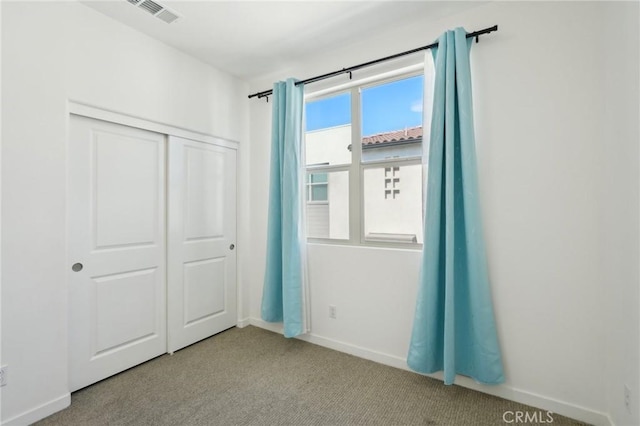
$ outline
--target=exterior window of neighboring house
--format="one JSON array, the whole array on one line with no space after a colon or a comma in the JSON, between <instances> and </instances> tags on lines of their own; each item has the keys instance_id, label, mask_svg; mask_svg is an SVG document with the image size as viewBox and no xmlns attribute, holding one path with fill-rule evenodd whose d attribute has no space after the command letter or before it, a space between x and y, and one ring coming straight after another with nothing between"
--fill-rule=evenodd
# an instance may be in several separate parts
<instances>
[{"instance_id":1,"label":"exterior window of neighboring house","mask_svg":"<svg viewBox=\"0 0 640 426\"><path fill-rule=\"evenodd\" d=\"M422 153L422 123L423 79L422 75L407 75L352 87L348 89L316 97L308 94L305 113L306 125L305 141L306 165L307 235L308 239L372 245L416 245L422 243L423 180L421 159Z\"/></svg>"},{"instance_id":2,"label":"exterior window of neighboring house","mask_svg":"<svg viewBox=\"0 0 640 426\"><path fill-rule=\"evenodd\" d=\"M328 201L328 178L327 173L308 173L307 176L307 203L321 203L326 204Z\"/></svg>"}]
</instances>

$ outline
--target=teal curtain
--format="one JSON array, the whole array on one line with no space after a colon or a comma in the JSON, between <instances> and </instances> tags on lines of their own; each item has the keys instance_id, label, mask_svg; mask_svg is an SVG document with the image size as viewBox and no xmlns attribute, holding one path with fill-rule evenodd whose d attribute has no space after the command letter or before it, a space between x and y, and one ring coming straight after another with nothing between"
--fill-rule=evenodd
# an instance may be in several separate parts
<instances>
[{"instance_id":1,"label":"teal curtain","mask_svg":"<svg viewBox=\"0 0 640 426\"><path fill-rule=\"evenodd\" d=\"M467 39L464 29L458 28L453 31L448 31L439 38L437 49L432 50L435 63L435 78L430 140L427 164L428 175L422 268L412 334L407 362L411 369L425 374L443 370L445 384L453 384L456 374L468 376L483 384L498 384L504 381L501 353L498 342L489 283L479 208L469 55L472 39Z\"/></svg>"},{"instance_id":2,"label":"teal curtain","mask_svg":"<svg viewBox=\"0 0 640 426\"><path fill-rule=\"evenodd\" d=\"M267 257L261 311L262 319L268 322L283 322L285 337L294 337L305 332L303 305L303 269L301 247L301 210L302 206L301 175L301 152L304 85L296 85L293 78L286 81L275 83L273 89L271 169L268 218Z\"/></svg>"}]
</instances>

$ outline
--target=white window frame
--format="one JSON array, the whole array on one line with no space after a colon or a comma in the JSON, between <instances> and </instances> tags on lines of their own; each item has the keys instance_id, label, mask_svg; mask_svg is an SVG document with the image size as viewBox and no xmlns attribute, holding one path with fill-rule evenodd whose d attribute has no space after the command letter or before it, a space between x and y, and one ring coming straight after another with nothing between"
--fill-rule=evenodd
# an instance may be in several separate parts
<instances>
[{"instance_id":1,"label":"white window frame","mask_svg":"<svg viewBox=\"0 0 640 426\"><path fill-rule=\"evenodd\" d=\"M312 173L327 173L328 179L331 172L349 171L349 239L320 238L306 236L307 242L336 245L347 245L411 249L418 250L422 249L422 244L418 243L397 241L374 241L365 239L364 202L364 195L363 186L365 170L372 168L399 167L423 164L421 156L408 157L370 161L362 164L362 143L353 142L362 140L361 127L361 91L368 88L408 78L424 75L424 64L419 64L347 83L318 91L305 93L304 102L315 101L336 96L345 93L350 93L351 103L351 163L339 165L315 165L307 166L305 175ZM425 182L425 176L423 176L423 189ZM423 139L423 151L426 146Z\"/></svg>"}]
</instances>

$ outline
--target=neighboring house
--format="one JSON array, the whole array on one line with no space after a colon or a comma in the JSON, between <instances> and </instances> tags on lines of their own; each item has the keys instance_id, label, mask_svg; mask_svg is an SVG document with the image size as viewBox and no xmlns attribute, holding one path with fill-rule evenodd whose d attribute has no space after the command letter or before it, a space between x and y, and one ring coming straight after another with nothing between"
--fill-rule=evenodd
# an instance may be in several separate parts
<instances>
[{"instance_id":1,"label":"neighboring house","mask_svg":"<svg viewBox=\"0 0 640 426\"><path fill-rule=\"evenodd\" d=\"M362 137L362 158L364 162L394 158L399 157L408 157L421 156L422 152L422 126L414 127ZM351 151L351 145L347 148Z\"/></svg>"},{"instance_id":2,"label":"neighboring house","mask_svg":"<svg viewBox=\"0 0 640 426\"><path fill-rule=\"evenodd\" d=\"M422 166L418 164L389 166L369 167L364 169L363 192L364 238L371 241L397 241L422 243ZM314 173L309 175L307 181L307 226L308 236L318 238L349 239L349 207L349 177L347 171L325 173ZM422 127L420 126L362 137L362 163L411 157L420 158L422 151ZM306 136L306 153L307 165L338 165L351 163L351 125L345 125L308 132Z\"/></svg>"}]
</instances>

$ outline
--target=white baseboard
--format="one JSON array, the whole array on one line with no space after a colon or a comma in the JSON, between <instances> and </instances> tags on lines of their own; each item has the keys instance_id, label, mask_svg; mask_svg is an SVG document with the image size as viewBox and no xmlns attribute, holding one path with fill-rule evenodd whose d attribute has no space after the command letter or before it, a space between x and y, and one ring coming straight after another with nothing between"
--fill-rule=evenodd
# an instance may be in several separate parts
<instances>
[{"instance_id":1,"label":"white baseboard","mask_svg":"<svg viewBox=\"0 0 640 426\"><path fill-rule=\"evenodd\" d=\"M524 404L591 424L601 426L614 426L607 414L587 408L506 385L490 386L478 384L470 378L457 376L456 385ZM372 350L311 333L298 337L298 339L379 363L416 373L407 366L406 359ZM283 330L281 323L269 323L257 318L249 318L250 324L274 332L282 334ZM439 380L444 379L440 373L426 375Z\"/></svg>"},{"instance_id":2,"label":"white baseboard","mask_svg":"<svg viewBox=\"0 0 640 426\"><path fill-rule=\"evenodd\" d=\"M276 333L283 334L283 328L282 323L273 323L267 322L261 319L253 318L254 317L250 318L249 317L250 324Z\"/></svg>"},{"instance_id":3,"label":"white baseboard","mask_svg":"<svg viewBox=\"0 0 640 426\"><path fill-rule=\"evenodd\" d=\"M2 426L22 426L31 424L66 408L70 405L71 401L70 393L67 393L59 397L30 410L13 417L2 422Z\"/></svg>"},{"instance_id":4,"label":"white baseboard","mask_svg":"<svg viewBox=\"0 0 640 426\"><path fill-rule=\"evenodd\" d=\"M245 318L243 319L238 319L236 327L241 328L243 328L251 324L250 318Z\"/></svg>"}]
</instances>

